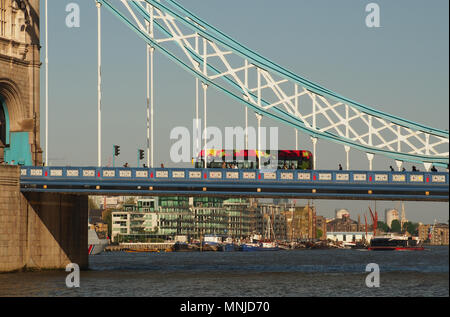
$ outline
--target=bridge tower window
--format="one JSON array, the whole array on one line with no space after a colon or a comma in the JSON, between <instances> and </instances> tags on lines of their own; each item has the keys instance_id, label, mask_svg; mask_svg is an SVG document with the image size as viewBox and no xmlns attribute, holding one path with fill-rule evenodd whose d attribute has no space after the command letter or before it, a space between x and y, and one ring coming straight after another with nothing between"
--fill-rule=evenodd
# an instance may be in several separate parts
<instances>
[{"instance_id":1,"label":"bridge tower window","mask_svg":"<svg viewBox=\"0 0 450 317\"><path fill-rule=\"evenodd\" d=\"M11 14L11 37L13 40L16 36L16 12L13 11Z\"/></svg>"},{"instance_id":2,"label":"bridge tower window","mask_svg":"<svg viewBox=\"0 0 450 317\"><path fill-rule=\"evenodd\" d=\"M2 37L6 37L6 29L7 25L6 16L6 0L0 0L0 36Z\"/></svg>"},{"instance_id":3,"label":"bridge tower window","mask_svg":"<svg viewBox=\"0 0 450 317\"><path fill-rule=\"evenodd\" d=\"M6 128L6 117L5 112L3 108L3 104L1 98L0 99L0 161L1 163L4 159L4 149L7 143L6 134L7 133Z\"/></svg>"}]
</instances>

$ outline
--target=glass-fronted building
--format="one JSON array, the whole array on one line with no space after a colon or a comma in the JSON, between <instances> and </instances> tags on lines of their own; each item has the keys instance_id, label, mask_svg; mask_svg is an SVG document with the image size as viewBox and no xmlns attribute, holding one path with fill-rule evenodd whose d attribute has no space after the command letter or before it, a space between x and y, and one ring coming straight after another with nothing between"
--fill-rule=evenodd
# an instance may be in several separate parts
<instances>
[{"instance_id":1,"label":"glass-fronted building","mask_svg":"<svg viewBox=\"0 0 450 317\"><path fill-rule=\"evenodd\" d=\"M190 197L173 196L165 197L138 199L136 205L124 204L122 210L112 212L112 241L143 242L152 241L156 239L171 240L178 236L185 236L187 240L200 239L206 235L213 235L240 239L248 237L252 233L253 213L249 208L249 203L247 199L230 199L206 197Z\"/></svg>"}]
</instances>

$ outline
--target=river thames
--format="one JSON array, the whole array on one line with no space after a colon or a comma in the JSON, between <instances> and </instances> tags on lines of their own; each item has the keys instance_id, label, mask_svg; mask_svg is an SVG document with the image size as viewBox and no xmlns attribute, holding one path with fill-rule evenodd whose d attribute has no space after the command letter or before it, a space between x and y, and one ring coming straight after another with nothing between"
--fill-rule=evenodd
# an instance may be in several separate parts
<instances>
[{"instance_id":1,"label":"river thames","mask_svg":"<svg viewBox=\"0 0 450 317\"><path fill-rule=\"evenodd\" d=\"M65 282L68 271L49 271L0 274L0 296L96 296L207 297L283 297L316 296L322 297L337 296L422 296L426 297L449 296L449 247L427 247L425 251L408 252L352 250L306 250L263 252L203 252L141 253L107 252L90 257L90 270L80 272L80 288L68 288ZM366 266L369 262L379 264L380 274L380 286L370 288L366 286L366 277L371 273L366 271Z\"/></svg>"}]
</instances>

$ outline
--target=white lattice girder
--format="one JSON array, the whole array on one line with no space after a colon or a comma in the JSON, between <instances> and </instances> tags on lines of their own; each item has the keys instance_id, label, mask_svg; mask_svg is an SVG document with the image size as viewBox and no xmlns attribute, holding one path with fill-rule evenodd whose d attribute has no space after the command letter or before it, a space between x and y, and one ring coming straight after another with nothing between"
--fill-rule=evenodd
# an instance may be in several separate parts
<instances>
[{"instance_id":1,"label":"white lattice girder","mask_svg":"<svg viewBox=\"0 0 450 317\"><path fill-rule=\"evenodd\" d=\"M150 37L156 43L165 47L198 74L205 76L210 80L240 96L242 100L249 103L262 110L276 113L295 125L304 127L309 130L311 135L321 138L327 134L333 139L354 147L359 145L368 151L372 150L380 150L388 156L398 158L399 154L410 155L413 161L433 162L437 160L442 163L444 158L448 164L448 138L431 133L402 126L377 116L366 113L346 103L333 101L302 86L302 92L298 92L298 83L294 83L249 61L223 45L199 35L197 31L186 26L180 18L171 15L157 8L158 4L154 3L148 16L144 16L136 5L143 9L147 3L145 0L120 0L139 29L148 34L146 23L151 25ZM206 28L197 24L202 30ZM414 160L414 156L421 157Z\"/></svg>"}]
</instances>

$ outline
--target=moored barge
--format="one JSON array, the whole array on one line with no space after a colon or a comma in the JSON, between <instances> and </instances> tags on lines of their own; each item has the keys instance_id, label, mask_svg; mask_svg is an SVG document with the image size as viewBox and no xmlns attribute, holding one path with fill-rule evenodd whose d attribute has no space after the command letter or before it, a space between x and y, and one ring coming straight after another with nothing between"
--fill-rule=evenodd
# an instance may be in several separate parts
<instances>
[{"instance_id":1,"label":"moored barge","mask_svg":"<svg viewBox=\"0 0 450 317\"><path fill-rule=\"evenodd\" d=\"M371 239L369 248L368 249L372 251L423 251L424 249L422 242L418 237L399 236L393 235L387 235L383 236L377 236Z\"/></svg>"}]
</instances>

